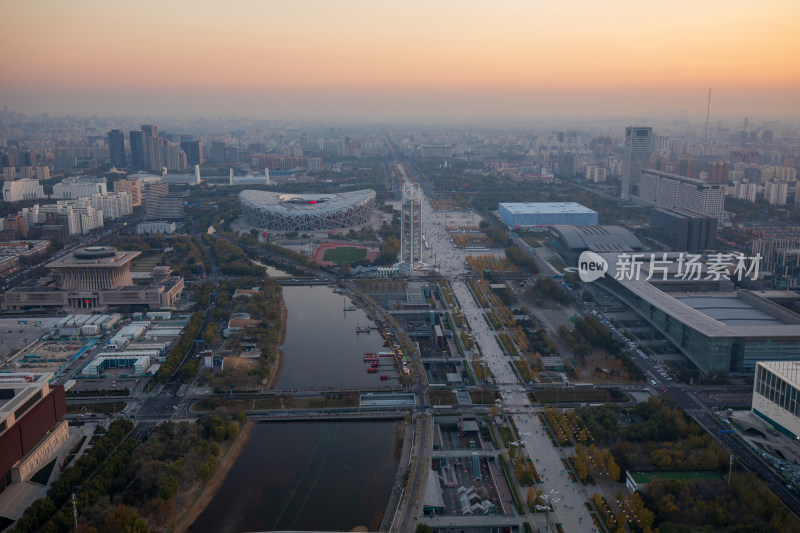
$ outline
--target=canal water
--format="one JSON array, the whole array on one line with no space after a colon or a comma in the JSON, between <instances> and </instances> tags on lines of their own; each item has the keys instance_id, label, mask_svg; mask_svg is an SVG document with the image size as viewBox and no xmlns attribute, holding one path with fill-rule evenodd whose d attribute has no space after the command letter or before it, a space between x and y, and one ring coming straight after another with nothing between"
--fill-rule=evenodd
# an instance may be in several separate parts
<instances>
[{"instance_id":1,"label":"canal water","mask_svg":"<svg viewBox=\"0 0 800 533\"><path fill-rule=\"evenodd\" d=\"M216 496L190 529L190 533L235 533L248 531L307 530L349 531L359 525L376 532L392 489L396 467L393 431L394 422L354 422L294 422L257 424L240 456L229 472Z\"/></svg>"},{"instance_id":2,"label":"canal water","mask_svg":"<svg viewBox=\"0 0 800 533\"><path fill-rule=\"evenodd\" d=\"M398 372L392 358L381 358L379 372L367 373L368 364L363 362L363 352L389 351L383 346L384 340L376 329L368 333L356 334L356 326L370 326L375 325L362 310L343 311L344 306L352 306L352 301L343 295L333 292L333 288L325 286L285 286L282 291L288 313L286 338L281 348L284 354L283 365L276 388L280 389L358 386L397 385ZM389 375L389 381L380 381L380 375Z\"/></svg>"}]
</instances>

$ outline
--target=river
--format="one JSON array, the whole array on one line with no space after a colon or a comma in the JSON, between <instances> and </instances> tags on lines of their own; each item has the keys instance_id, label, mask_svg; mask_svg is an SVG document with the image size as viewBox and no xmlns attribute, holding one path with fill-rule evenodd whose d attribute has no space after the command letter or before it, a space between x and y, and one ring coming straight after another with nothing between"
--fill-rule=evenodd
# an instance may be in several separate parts
<instances>
[{"instance_id":1,"label":"river","mask_svg":"<svg viewBox=\"0 0 800 533\"><path fill-rule=\"evenodd\" d=\"M369 365L363 362L363 351L375 352L389 349L383 347L383 339L377 330L360 334L356 333L356 326L370 326L374 324L362 310L343 311L343 307L352 305L351 299L334 292L330 286L288 286L283 288L283 296L288 312L286 338L281 348L284 354L283 365L276 389L287 389L306 387L331 387L397 385L398 372L392 358L382 358L379 372L370 374L366 372ZM389 381L380 381L380 375L389 375Z\"/></svg>"},{"instance_id":2,"label":"river","mask_svg":"<svg viewBox=\"0 0 800 533\"><path fill-rule=\"evenodd\" d=\"M377 530L392 489L396 464L394 453L393 422L354 422L309 422L261 423L256 425L246 446L226 477L218 493L188 531L195 533L231 533L247 531L295 530L321 530L348 531L357 526L365 526L371 531Z\"/></svg>"}]
</instances>

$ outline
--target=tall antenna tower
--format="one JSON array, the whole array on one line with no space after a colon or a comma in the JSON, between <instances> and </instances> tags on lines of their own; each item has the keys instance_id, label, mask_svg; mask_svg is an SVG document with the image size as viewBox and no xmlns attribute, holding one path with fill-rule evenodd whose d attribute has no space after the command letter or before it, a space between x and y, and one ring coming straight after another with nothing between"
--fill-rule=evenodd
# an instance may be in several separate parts
<instances>
[{"instance_id":1,"label":"tall antenna tower","mask_svg":"<svg viewBox=\"0 0 800 533\"><path fill-rule=\"evenodd\" d=\"M708 99L706 124L705 129L704 144L707 143L708 129L710 110L711 92L711 88L709 88Z\"/></svg>"}]
</instances>

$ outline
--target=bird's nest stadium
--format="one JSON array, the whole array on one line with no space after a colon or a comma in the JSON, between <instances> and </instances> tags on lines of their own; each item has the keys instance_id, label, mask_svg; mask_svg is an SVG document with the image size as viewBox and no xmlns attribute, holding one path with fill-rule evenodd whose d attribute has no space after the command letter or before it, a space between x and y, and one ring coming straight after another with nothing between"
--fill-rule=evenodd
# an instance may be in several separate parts
<instances>
[{"instance_id":1,"label":"bird's nest stadium","mask_svg":"<svg viewBox=\"0 0 800 533\"><path fill-rule=\"evenodd\" d=\"M280 231L309 231L328 230L352 227L368 222L374 208L376 193L373 189L333 194L285 194L252 190L245 190L239 193L240 207L246 223L257 228Z\"/></svg>"}]
</instances>

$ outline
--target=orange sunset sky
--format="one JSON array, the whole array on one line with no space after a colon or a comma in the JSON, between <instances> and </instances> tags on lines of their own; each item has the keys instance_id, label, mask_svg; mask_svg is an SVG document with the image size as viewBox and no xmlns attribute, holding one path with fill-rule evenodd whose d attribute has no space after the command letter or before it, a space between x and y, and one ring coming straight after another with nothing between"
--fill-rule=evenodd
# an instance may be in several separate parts
<instances>
[{"instance_id":1,"label":"orange sunset sky","mask_svg":"<svg viewBox=\"0 0 800 533\"><path fill-rule=\"evenodd\" d=\"M713 115L795 117L800 113L800 0L675 0L667 3L642 0L479 1L229 0L207 1L1 0L0 103L18 111L116 115L157 113L200 116L347 116L363 118L638 114L647 112L684 111L692 115L705 113L708 88L713 88Z\"/></svg>"}]
</instances>

